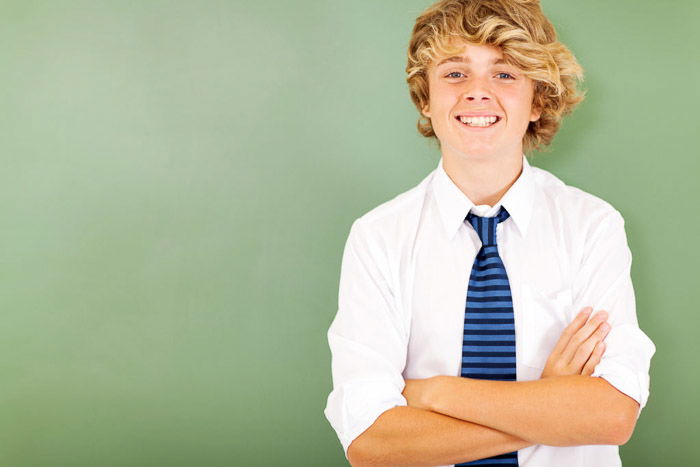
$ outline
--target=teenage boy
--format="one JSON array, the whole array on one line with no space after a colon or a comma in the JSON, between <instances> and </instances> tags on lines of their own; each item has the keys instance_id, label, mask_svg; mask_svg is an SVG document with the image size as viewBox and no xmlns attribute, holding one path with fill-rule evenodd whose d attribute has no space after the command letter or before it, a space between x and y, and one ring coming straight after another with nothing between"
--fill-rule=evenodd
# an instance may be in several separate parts
<instances>
[{"instance_id":1,"label":"teenage boy","mask_svg":"<svg viewBox=\"0 0 700 467\"><path fill-rule=\"evenodd\" d=\"M327 334L332 353L333 388L325 412L352 465L426 465L621 466L618 447L629 439L648 396L650 360L656 347L638 327L630 273L631 259L621 214L605 201L566 184L547 171L529 165L524 153L550 144L562 120L582 98L576 87L582 72L571 52L556 39L556 33L535 0L443 0L429 8L417 19L409 46L407 73L411 97L424 118L417 126L422 135L438 139L442 157L436 169L414 188L368 212L353 223L343 254L338 312Z\"/></svg>"}]
</instances>

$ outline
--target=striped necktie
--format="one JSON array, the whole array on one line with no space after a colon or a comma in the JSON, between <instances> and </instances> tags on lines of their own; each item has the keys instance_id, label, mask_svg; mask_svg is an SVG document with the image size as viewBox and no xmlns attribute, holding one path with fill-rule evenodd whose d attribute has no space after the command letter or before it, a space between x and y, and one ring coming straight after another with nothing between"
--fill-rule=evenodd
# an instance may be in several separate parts
<instances>
[{"instance_id":1,"label":"striped necktie","mask_svg":"<svg viewBox=\"0 0 700 467\"><path fill-rule=\"evenodd\" d=\"M515 334L512 299L507 273L498 252L496 237L497 225L507 219L510 214L502 207L495 217L481 217L469 213L466 219L473 227L481 239L482 245L473 264L469 281L465 310L461 373L462 377L491 380L516 381ZM458 466L487 465L518 465L517 451L457 465Z\"/></svg>"}]
</instances>

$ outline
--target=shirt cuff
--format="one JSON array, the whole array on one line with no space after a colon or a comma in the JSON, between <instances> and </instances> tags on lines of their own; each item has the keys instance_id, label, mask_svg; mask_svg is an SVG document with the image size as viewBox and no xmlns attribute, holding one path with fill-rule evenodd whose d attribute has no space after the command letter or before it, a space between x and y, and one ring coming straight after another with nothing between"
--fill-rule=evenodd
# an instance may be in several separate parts
<instances>
[{"instance_id":1,"label":"shirt cuff","mask_svg":"<svg viewBox=\"0 0 700 467\"><path fill-rule=\"evenodd\" d=\"M638 418L648 399L649 393L649 375L638 373L630 369L626 366L613 360L602 361L595 369L591 377L601 377L607 381L613 386L620 391L638 402L640 406L637 415Z\"/></svg>"},{"instance_id":2,"label":"shirt cuff","mask_svg":"<svg viewBox=\"0 0 700 467\"><path fill-rule=\"evenodd\" d=\"M408 405L406 400L402 395L403 387L399 388L392 381L354 381L337 388L329 395L327 405L324 413L336 432L341 443L346 457L350 443L370 427L382 413L394 407Z\"/></svg>"}]
</instances>

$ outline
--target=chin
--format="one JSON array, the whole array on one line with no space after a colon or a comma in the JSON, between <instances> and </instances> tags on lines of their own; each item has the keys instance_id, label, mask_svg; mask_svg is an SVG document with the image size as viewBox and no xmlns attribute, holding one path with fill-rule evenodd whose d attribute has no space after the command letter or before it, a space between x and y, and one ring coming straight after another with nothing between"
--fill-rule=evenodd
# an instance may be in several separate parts
<instances>
[{"instance_id":1,"label":"chin","mask_svg":"<svg viewBox=\"0 0 700 467\"><path fill-rule=\"evenodd\" d=\"M470 148L461 148L456 151L461 157L473 159L482 159L486 160L494 157L494 153L493 148L487 147L475 147Z\"/></svg>"}]
</instances>

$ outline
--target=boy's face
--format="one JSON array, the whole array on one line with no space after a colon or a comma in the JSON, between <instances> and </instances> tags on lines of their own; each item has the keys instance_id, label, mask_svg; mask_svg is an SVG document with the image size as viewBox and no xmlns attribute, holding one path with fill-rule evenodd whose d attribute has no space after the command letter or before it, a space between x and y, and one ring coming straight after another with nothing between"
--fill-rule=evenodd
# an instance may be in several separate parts
<instances>
[{"instance_id":1,"label":"boy's face","mask_svg":"<svg viewBox=\"0 0 700 467\"><path fill-rule=\"evenodd\" d=\"M512 65L504 64L500 48L464 42L465 47L460 55L437 58L428 68L429 94L429 104L422 109L424 115L431 119L432 126L440 143L443 156L477 158L522 157L522 140L529 123L538 119L541 114L532 108L534 89L533 81Z\"/></svg>"}]
</instances>

